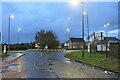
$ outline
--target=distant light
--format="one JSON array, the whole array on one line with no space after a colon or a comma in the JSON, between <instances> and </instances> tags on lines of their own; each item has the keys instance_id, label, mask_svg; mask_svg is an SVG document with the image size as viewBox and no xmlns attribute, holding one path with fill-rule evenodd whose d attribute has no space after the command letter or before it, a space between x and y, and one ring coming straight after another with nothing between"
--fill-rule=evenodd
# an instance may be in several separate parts
<instances>
[{"instance_id":1,"label":"distant light","mask_svg":"<svg viewBox=\"0 0 120 80\"><path fill-rule=\"evenodd\" d=\"M18 28L18 33L21 29L22 28Z\"/></svg>"},{"instance_id":2,"label":"distant light","mask_svg":"<svg viewBox=\"0 0 120 80\"><path fill-rule=\"evenodd\" d=\"M107 27L108 26L111 24L107 23Z\"/></svg>"},{"instance_id":3,"label":"distant light","mask_svg":"<svg viewBox=\"0 0 120 80\"><path fill-rule=\"evenodd\" d=\"M70 3L74 6L78 6L80 4L80 0L70 0Z\"/></svg>"},{"instance_id":4,"label":"distant light","mask_svg":"<svg viewBox=\"0 0 120 80\"><path fill-rule=\"evenodd\" d=\"M68 32L71 32L69 31L71 30L67 29Z\"/></svg>"},{"instance_id":5,"label":"distant light","mask_svg":"<svg viewBox=\"0 0 120 80\"><path fill-rule=\"evenodd\" d=\"M107 27L106 23L104 26L105 27Z\"/></svg>"},{"instance_id":6,"label":"distant light","mask_svg":"<svg viewBox=\"0 0 120 80\"><path fill-rule=\"evenodd\" d=\"M88 13L84 11L83 14L86 15Z\"/></svg>"},{"instance_id":7,"label":"distant light","mask_svg":"<svg viewBox=\"0 0 120 80\"><path fill-rule=\"evenodd\" d=\"M110 25L111 24L108 23L104 24L104 27L106 27Z\"/></svg>"},{"instance_id":8,"label":"distant light","mask_svg":"<svg viewBox=\"0 0 120 80\"><path fill-rule=\"evenodd\" d=\"M10 18L14 18L14 15L10 15Z\"/></svg>"}]
</instances>

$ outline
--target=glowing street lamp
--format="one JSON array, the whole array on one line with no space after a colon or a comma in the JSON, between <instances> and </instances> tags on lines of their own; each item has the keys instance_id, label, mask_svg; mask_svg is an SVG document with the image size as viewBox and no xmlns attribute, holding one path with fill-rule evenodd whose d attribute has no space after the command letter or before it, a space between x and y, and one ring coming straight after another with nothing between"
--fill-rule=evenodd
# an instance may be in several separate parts
<instances>
[{"instance_id":1,"label":"glowing street lamp","mask_svg":"<svg viewBox=\"0 0 120 80\"><path fill-rule=\"evenodd\" d=\"M9 19L8 26L8 50L10 46L9 47L10 43L10 29L11 23L10 22L11 18L14 18L14 15L9 15Z\"/></svg>"},{"instance_id":2,"label":"glowing street lamp","mask_svg":"<svg viewBox=\"0 0 120 80\"><path fill-rule=\"evenodd\" d=\"M107 27L110 26L110 23L106 23L107 24L104 24L105 29L106 27L106 38L107 36Z\"/></svg>"},{"instance_id":3,"label":"glowing street lamp","mask_svg":"<svg viewBox=\"0 0 120 80\"><path fill-rule=\"evenodd\" d=\"M82 6L82 36L83 40L82 45L82 57L84 57L84 0L80 1L81 0L71 0L70 3L74 6L78 6L81 2Z\"/></svg>"},{"instance_id":4,"label":"glowing street lamp","mask_svg":"<svg viewBox=\"0 0 120 80\"><path fill-rule=\"evenodd\" d=\"M107 23L107 27L108 26L111 24Z\"/></svg>"},{"instance_id":5,"label":"glowing street lamp","mask_svg":"<svg viewBox=\"0 0 120 80\"><path fill-rule=\"evenodd\" d=\"M89 39L89 21L88 12L85 12L84 10L83 14L86 15L87 19L87 23L88 35L88 41Z\"/></svg>"},{"instance_id":6,"label":"glowing street lamp","mask_svg":"<svg viewBox=\"0 0 120 80\"><path fill-rule=\"evenodd\" d=\"M88 37L88 52L92 53L91 52L91 49L89 41L89 19L88 12L85 12L84 10L83 14L86 15L87 19L87 25Z\"/></svg>"},{"instance_id":7,"label":"glowing street lamp","mask_svg":"<svg viewBox=\"0 0 120 80\"><path fill-rule=\"evenodd\" d=\"M110 24L111 23L106 23L107 24L104 24L105 29L106 27L106 38L107 36L107 28ZM106 57L107 55L107 40L106 42Z\"/></svg>"},{"instance_id":8,"label":"glowing street lamp","mask_svg":"<svg viewBox=\"0 0 120 80\"><path fill-rule=\"evenodd\" d=\"M18 28L17 35L17 42L19 45L19 33L21 29L22 28Z\"/></svg>"},{"instance_id":9,"label":"glowing street lamp","mask_svg":"<svg viewBox=\"0 0 120 80\"><path fill-rule=\"evenodd\" d=\"M21 29L22 28L18 28L18 33Z\"/></svg>"},{"instance_id":10,"label":"glowing street lamp","mask_svg":"<svg viewBox=\"0 0 120 80\"><path fill-rule=\"evenodd\" d=\"M14 15L10 15L11 18L14 18Z\"/></svg>"},{"instance_id":11,"label":"glowing street lamp","mask_svg":"<svg viewBox=\"0 0 120 80\"><path fill-rule=\"evenodd\" d=\"M80 0L70 0L70 3L74 6L78 6L80 4Z\"/></svg>"},{"instance_id":12,"label":"glowing street lamp","mask_svg":"<svg viewBox=\"0 0 120 80\"><path fill-rule=\"evenodd\" d=\"M83 13L84 15L88 14L88 13L84 11Z\"/></svg>"},{"instance_id":13,"label":"glowing street lamp","mask_svg":"<svg viewBox=\"0 0 120 80\"><path fill-rule=\"evenodd\" d=\"M68 30L67 28L67 32L70 32L69 28Z\"/></svg>"},{"instance_id":14,"label":"glowing street lamp","mask_svg":"<svg viewBox=\"0 0 120 80\"><path fill-rule=\"evenodd\" d=\"M67 31L69 35L69 45L67 46L70 46L70 29L67 29Z\"/></svg>"},{"instance_id":15,"label":"glowing street lamp","mask_svg":"<svg viewBox=\"0 0 120 80\"><path fill-rule=\"evenodd\" d=\"M108 26L106 25L105 23L104 27Z\"/></svg>"},{"instance_id":16,"label":"glowing street lamp","mask_svg":"<svg viewBox=\"0 0 120 80\"><path fill-rule=\"evenodd\" d=\"M69 41L70 39L70 29L67 29L67 31L69 34Z\"/></svg>"}]
</instances>

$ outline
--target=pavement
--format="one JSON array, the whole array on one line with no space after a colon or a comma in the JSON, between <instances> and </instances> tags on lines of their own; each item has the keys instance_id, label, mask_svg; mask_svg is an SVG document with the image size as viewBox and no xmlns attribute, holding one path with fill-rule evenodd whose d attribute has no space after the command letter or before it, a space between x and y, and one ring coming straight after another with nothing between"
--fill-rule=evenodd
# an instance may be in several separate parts
<instances>
[{"instance_id":1,"label":"pavement","mask_svg":"<svg viewBox=\"0 0 120 80\"><path fill-rule=\"evenodd\" d=\"M17 64L12 64L13 62L25 54L21 53L14 53L16 54L11 54L11 55L2 60L0 60L0 80L3 78L3 72L9 70L10 69L13 70L13 71L17 69L15 66L17 66ZM18 75L16 74L11 74L14 75ZM13 67L11 66L14 66L15 67ZM12 69L11 68L12 67L13 68ZM9 74L10 76L10 73Z\"/></svg>"},{"instance_id":2,"label":"pavement","mask_svg":"<svg viewBox=\"0 0 120 80\"><path fill-rule=\"evenodd\" d=\"M0 72L1 72L9 68L10 67L12 62L24 55L26 54L23 53L13 53L15 54L10 54L10 56L9 56L4 59L0 61Z\"/></svg>"}]
</instances>

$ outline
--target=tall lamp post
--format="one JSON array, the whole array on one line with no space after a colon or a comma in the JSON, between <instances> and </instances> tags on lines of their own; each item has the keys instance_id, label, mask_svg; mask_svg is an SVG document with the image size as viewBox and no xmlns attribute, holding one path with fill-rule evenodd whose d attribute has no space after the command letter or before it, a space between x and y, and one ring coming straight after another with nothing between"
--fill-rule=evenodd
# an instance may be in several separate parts
<instances>
[{"instance_id":1,"label":"tall lamp post","mask_svg":"<svg viewBox=\"0 0 120 80\"><path fill-rule=\"evenodd\" d=\"M87 27L88 39L88 52L91 53L91 49L89 41L89 19L88 12L84 12L84 16L85 14L87 18Z\"/></svg>"},{"instance_id":2,"label":"tall lamp post","mask_svg":"<svg viewBox=\"0 0 120 80\"><path fill-rule=\"evenodd\" d=\"M70 29L67 29L67 31L69 35L69 43L68 48L70 48Z\"/></svg>"},{"instance_id":3,"label":"tall lamp post","mask_svg":"<svg viewBox=\"0 0 120 80\"><path fill-rule=\"evenodd\" d=\"M71 4L76 6L79 5L80 2L82 5L82 36L83 40L82 45L82 57L84 57L84 0L82 0L82 2L79 1L81 0L71 0Z\"/></svg>"},{"instance_id":4,"label":"tall lamp post","mask_svg":"<svg viewBox=\"0 0 120 80\"><path fill-rule=\"evenodd\" d=\"M10 48L10 30L11 22L10 24L11 18L14 18L14 15L9 15L9 19L8 26L8 51Z\"/></svg>"},{"instance_id":5,"label":"tall lamp post","mask_svg":"<svg viewBox=\"0 0 120 80\"><path fill-rule=\"evenodd\" d=\"M86 15L87 19L87 28L88 38L88 42L89 40L89 21L88 12L85 12L84 10L84 15Z\"/></svg>"},{"instance_id":6,"label":"tall lamp post","mask_svg":"<svg viewBox=\"0 0 120 80\"><path fill-rule=\"evenodd\" d=\"M104 25L105 29L106 27L106 37L108 37L107 32L107 27L111 24L107 23L105 24ZM106 57L107 55L107 38L106 40Z\"/></svg>"},{"instance_id":7,"label":"tall lamp post","mask_svg":"<svg viewBox=\"0 0 120 80\"><path fill-rule=\"evenodd\" d=\"M83 48L82 49L82 57L84 57L84 3L82 1L82 36L83 40L82 44Z\"/></svg>"},{"instance_id":8,"label":"tall lamp post","mask_svg":"<svg viewBox=\"0 0 120 80\"><path fill-rule=\"evenodd\" d=\"M17 35L17 42L19 45L19 33L21 29L22 28L18 28Z\"/></svg>"},{"instance_id":9,"label":"tall lamp post","mask_svg":"<svg viewBox=\"0 0 120 80\"><path fill-rule=\"evenodd\" d=\"M111 24L107 23L105 24L104 25L105 29L106 27L106 37L108 37L107 31L107 27Z\"/></svg>"}]
</instances>

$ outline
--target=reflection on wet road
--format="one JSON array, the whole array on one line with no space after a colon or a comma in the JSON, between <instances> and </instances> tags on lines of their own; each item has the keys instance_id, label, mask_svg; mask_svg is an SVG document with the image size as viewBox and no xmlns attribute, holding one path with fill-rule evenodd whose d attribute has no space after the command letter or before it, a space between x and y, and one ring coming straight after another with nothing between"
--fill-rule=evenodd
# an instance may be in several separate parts
<instances>
[{"instance_id":1,"label":"reflection on wet road","mask_svg":"<svg viewBox=\"0 0 120 80\"><path fill-rule=\"evenodd\" d=\"M67 52L64 51L48 52L44 52L28 50L28 51L24 52L27 54L23 56L15 62L13 62L19 64L19 69L16 70L20 70L17 72L20 72L20 76L19 74L18 77L29 78L118 78L118 75L114 73L110 72L109 73L105 73L105 71L100 69L97 69L93 67L82 63L77 63L79 62L72 61L66 58L64 58L64 54ZM3 73L5 77L6 74L7 73ZM7 76L9 76L8 74Z\"/></svg>"}]
</instances>

